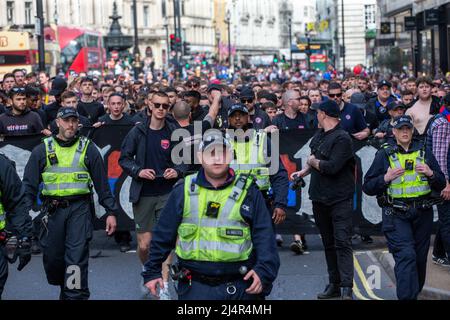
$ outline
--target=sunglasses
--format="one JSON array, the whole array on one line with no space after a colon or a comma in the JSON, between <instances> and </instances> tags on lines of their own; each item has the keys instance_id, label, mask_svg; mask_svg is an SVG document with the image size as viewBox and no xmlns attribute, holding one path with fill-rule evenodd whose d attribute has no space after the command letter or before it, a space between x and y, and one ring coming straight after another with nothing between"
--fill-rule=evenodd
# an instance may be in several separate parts
<instances>
[{"instance_id":1,"label":"sunglasses","mask_svg":"<svg viewBox=\"0 0 450 320\"><path fill-rule=\"evenodd\" d=\"M19 87L14 87L10 90L14 93L24 93L26 92L25 88Z\"/></svg>"},{"instance_id":2,"label":"sunglasses","mask_svg":"<svg viewBox=\"0 0 450 320\"><path fill-rule=\"evenodd\" d=\"M254 99L240 99L241 103L245 104L249 103L253 103Z\"/></svg>"},{"instance_id":3,"label":"sunglasses","mask_svg":"<svg viewBox=\"0 0 450 320\"><path fill-rule=\"evenodd\" d=\"M170 107L170 105L168 104L154 103L153 106L157 109L163 108L164 110L168 110Z\"/></svg>"},{"instance_id":4,"label":"sunglasses","mask_svg":"<svg viewBox=\"0 0 450 320\"><path fill-rule=\"evenodd\" d=\"M342 93L336 94L330 94L330 93L327 95L331 98L340 97L342 97L343 94Z\"/></svg>"}]
</instances>

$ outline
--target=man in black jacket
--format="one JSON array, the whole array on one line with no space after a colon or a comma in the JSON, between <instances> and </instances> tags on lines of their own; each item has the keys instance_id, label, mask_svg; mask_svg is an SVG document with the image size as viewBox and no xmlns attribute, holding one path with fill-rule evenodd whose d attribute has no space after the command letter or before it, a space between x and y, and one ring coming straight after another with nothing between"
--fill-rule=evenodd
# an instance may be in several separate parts
<instances>
[{"instance_id":1,"label":"man in black jacket","mask_svg":"<svg viewBox=\"0 0 450 320\"><path fill-rule=\"evenodd\" d=\"M67 86L67 83L65 79L60 77L57 77L52 80L51 89L49 93L49 95L54 96L56 101L50 104L49 104L43 108L46 114L47 124L49 124L54 120L55 120L59 109L61 108L61 97L62 93L66 90Z\"/></svg>"},{"instance_id":2,"label":"man in black jacket","mask_svg":"<svg viewBox=\"0 0 450 320\"><path fill-rule=\"evenodd\" d=\"M260 107L255 105L255 101L256 99L254 91L249 87L244 87L240 94L240 102L248 108L250 118L250 122L255 130L262 130L266 128L271 125L270 119L266 113Z\"/></svg>"},{"instance_id":3,"label":"man in black jacket","mask_svg":"<svg viewBox=\"0 0 450 320\"><path fill-rule=\"evenodd\" d=\"M311 173L311 180L309 190L310 199L312 200L314 217L321 234L325 252L329 276L329 283L324 292L318 295L318 299L325 299L341 297L341 286L342 288L342 299L352 299L353 275L353 253L351 245L352 229L353 196L355 185L355 179L354 174L355 162L351 137L340 126L340 111L336 102L329 100L319 106L317 117L322 129L316 134L311 142L311 155L308 159L306 167L301 171L293 174L292 178L297 175L303 177Z\"/></svg>"},{"instance_id":4,"label":"man in black jacket","mask_svg":"<svg viewBox=\"0 0 450 320\"><path fill-rule=\"evenodd\" d=\"M0 300L8 275L8 262L5 254L5 246L7 238L7 230L17 236L19 245L17 252L20 262L17 270L21 271L30 260L31 258L30 241L32 232L31 217L25 209L24 195L21 181L15 170L14 163L0 153Z\"/></svg>"},{"instance_id":5,"label":"man in black jacket","mask_svg":"<svg viewBox=\"0 0 450 320\"><path fill-rule=\"evenodd\" d=\"M159 218L161 211L165 205L173 186L183 173L183 166L174 166L171 157L171 151L175 144L171 139L172 131L177 128L165 121L170 107L169 97L164 92L158 92L153 94L150 107L152 115L146 121L135 126L128 134L123 141L119 163L123 169L132 179L130 190L130 201L133 205L133 211L136 228L138 246L137 251L142 265L148 260L150 242L152 238L152 232ZM164 281L168 282L168 269L165 267ZM169 293L162 291L163 299L169 299Z\"/></svg>"}]
</instances>

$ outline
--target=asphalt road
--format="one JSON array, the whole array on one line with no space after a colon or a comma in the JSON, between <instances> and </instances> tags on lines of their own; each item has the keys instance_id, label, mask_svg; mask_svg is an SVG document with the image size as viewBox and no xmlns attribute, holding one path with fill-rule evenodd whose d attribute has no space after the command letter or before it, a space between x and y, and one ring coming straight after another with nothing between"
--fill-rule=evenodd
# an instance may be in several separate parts
<instances>
[{"instance_id":1,"label":"asphalt road","mask_svg":"<svg viewBox=\"0 0 450 320\"><path fill-rule=\"evenodd\" d=\"M132 300L151 299L142 295L139 284L141 280L140 273L141 267L135 252L121 253L113 240L105 237L102 232L97 232L91 245L91 257L89 267L89 281L92 300ZM328 279L324 254L319 235L308 235L309 253L299 256L291 252L288 247L291 240L291 236L284 236L285 242L283 247L279 249L281 264L279 274L268 300L315 300L317 293L325 288ZM388 299L396 299L395 286L373 255L371 250L378 249L383 246L382 240L373 245L362 245L357 238L354 242L355 255L355 278L354 293L355 299L367 300ZM59 293L59 288L49 285L46 280L42 262L42 255L35 255L29 265L22 272L18 272L15 266L10 266L10 274L2 298L6 300L51 300L58 299ZM171 293L175 297L174 285L171 285Z\"/></svg>"}]
</instances>

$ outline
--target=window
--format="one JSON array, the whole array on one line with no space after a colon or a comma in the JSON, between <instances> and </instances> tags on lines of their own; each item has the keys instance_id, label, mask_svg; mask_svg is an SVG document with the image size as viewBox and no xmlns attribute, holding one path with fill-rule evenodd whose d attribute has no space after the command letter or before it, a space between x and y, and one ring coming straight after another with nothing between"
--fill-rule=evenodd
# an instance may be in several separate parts
<instances>
[{"instance_id":1,"label":"window","mask_svg":"<svg viewBox=\"0 0 450 320\"><path fill-rule=\"evenodd\" d=\"M162 17L166 17L167 15L166 2L167 1L163 0L161 4L162 16Z\"/></svg>"},{"instance_id":2,"label":"window","mask_svg":"<svg viewBox=\"0 0 450 320\"><path fill-rule=\"evenodd\" d=\"M7 1L7 6L6 10L7 16L7 23L9 24L13 24L14 22L14 2L12 1Z\"/></svg>"},{"instance_id":3,"label":"window","mask_svg":"<svg viewBox=\"0 0 450 320\"><path fill-rule=\"evenodd\" d=\"M365 5L365 30L369 30L377 28L376 27L376 6L374 5Z\"/></svg>"},{"instance_id":4,"label":"window","mask_svg":"<svg viewBox=\"0 0 450 320\"><path fill-rule=\"evenodd\" d=\"M144 23L144 27L149 27L149 7L150 6L146 5L143 7Z\"/></svg>"},{"instance_id":5,"label":"window","mask_svg":"<svg viewBox=\"0 0 450 320\"><path fill-rule=\"evenodd\" d=\"M32 22L32 2L25 2L25 24L31 24Z\"/></svg>"},{"instance_id":6,"label":"window","mask_svg":"<svg viewBox=\"0 0 450 320\"><path fill-rule=\"evenodd\" d=\"M305 6L304 9L304 17L308 17L308 7Z\"/></svg>"}]
</instances>

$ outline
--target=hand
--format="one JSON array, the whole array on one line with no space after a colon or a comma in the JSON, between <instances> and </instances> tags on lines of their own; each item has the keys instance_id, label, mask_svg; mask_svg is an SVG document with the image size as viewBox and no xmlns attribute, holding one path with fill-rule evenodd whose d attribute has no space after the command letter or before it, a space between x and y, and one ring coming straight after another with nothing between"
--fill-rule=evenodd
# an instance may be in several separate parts
<instances>
[{"instance_id":1,"label":"hand","mask_svg":"<svg viewBox=\"0 0 450 320\"><path fill-rule=\"evenodd\" d=\"M115 216L110 215L110 216L107 217L106 222L106 231L108 236L111 236L116 230L117 225L117 221Z\"/></svg>"},{"instance_id":2,"label":"hand","mask_svg":"<svg viewBox=\"0 0 450 320\"><path fill-rule=\"evenodd\" d=\"M144 169L140 171L138 176L143 179L152 180L154 180L156 175L155 171L152 169Z\"/></svg>"},{"instance_id":3,"label":"hand","mask_svg":"<svg viewBox=\"0 0 450 320\"><path fill-rule=\"evenodd\" d=\"M286 216L286 213L284 209L279 208L275 208L273 212L273 214L272 218L274 221L275 225L281 224L285 220Z\"/></svg>"},{"instance_id":4,"label":"hand","mask_svg":"<svg viewBox=\"0 0 450 320\"><path fill-rule=\"evenodd\" d=\"M369 134L367 131L364 131L360 132L353 134L353 137L357 139L358 140L364 140L368 138Z\"/></svg>"},{"instance_id":5,"label":"hand","mask_svg":"<svg viewBox=\"0 0 450 320\"><path fill-rule=\"evenodd\" d=\"M174 179L178 178L178 174L176 170L171 168L169 168L165 170L164 174L164 178L167 180Z\"/></svg>"},{"instance_id":6,"label":"hand","mask_svg":"<svg viewBox=\"0 0 450 320\"><path fill-rule=\"evenodd\" d=\"M416 172L420 174L423 174L428 177L432 177L434 173L427 164L419 164L417 165L416 166Z\"/></svg>"},{"instance_id":7,"label":"hand","mask_svg":"<svg viewBox=\"0 0 450 320\"><path fill-rule=\"evenodd\" d=\"M211 93L211 95L214 101L215 100L220 100L222 95L220 91L216 90L213 90Z\"/></svg>"},{"instance_id":8,"label":"hand","mask_svg":"<svg viewBox=\"0 0 450 320\"><path fill-rule=\"evenodd\" d=\"M389 183L394 180L401 176L405 173L405 170L403 168L399 168L391 169L393 168L388 168L388 170L384 177L384 179L385 183Z\"/></svg>"},{"instance_id":9,"label":"hand","mask_svg":"<svg viewBox=\"0 0 450 320\"><path fill-rule=\"evenodd\" d=\"M449 201L450 199L450 183L448 182L447 182L446 186L441 192L441 197L444 199L442 200Z\"/></svg>"},{"instance_id":10,"label":"hand","mask_svg":"<svg viewBox=\"0 0 450 320\"><path fill-rule=\"evenodd\" d=\"M20 271L30 262L31 258L31 245L29 241L27 240L19 244L16 250L16 254L19 259L19 264L17 270Z\"/></svg>"},{"instance_id":11,"label":"hand","mask_svg":"<svg viewBox=\"0 0 450 320\"><path fill-rule=\"evenodd\" d=\"M377 132L375 135L376 138L381 139L385 137L386 135L386 133L381 132Z\"/></svg>"},{"instance_id":12,"label":"hand","mask_svg":"<svg viewBox=\"0 0 450 320\"><path fill-rule=\"evenodd\" d=\"M307 160L307 164L310 166L312 166L312 162L317 159L316 158L314 155L310 155Z\"/></svg>"},{"instance_id":13,"label":"hand","mask_svg":"<svg viewBox=\"0 0 450 320\"><path fill-rule=\"evenodd\" d=\"M300 171L292 173L290 177L291 180L295 180L296 177L299 176L302 178L306 177L310 172L310 168L311 167L307 166L305 168Z\"/></svg>"},{"instance_id":14,"label":"hand","mask_svg":"<svg viewBox=\"0 0 450 320\"><path fill-rule=\"evenodd\" d=\"M49 129L45 129L41 131L42 134L46 136L51 136L52 134L52 133Z\"/></svg>"},{"instance_id":15,"label":"hand","mask_svg":"<svg viewBox=\"0 0 450 320\"><path fill-rule=\"evenodd\" d=\"M251 278L253 278L253 282L252 285L245 291L249 294L260 294L262 291L262 284L260 279L256 272L254 270L250 270L244 278L244 281L246 281L250 279Z\"/></svg>"},{"instance_id":16,"label":"hand","mask_svg":"<svg viewBox=\"0 0 450 320\"><path fill-rule=\"evenodd\" d=\"M278 126L277 128L275 125L271 125L267 127L263 130L267 133L271 133L274 132L278 130Z\"/></svg>"},{"instance_id":17,"label":"hand","mask_svg":"<svg viewBox=\"0 0 450 320\"><path fill-rule=\"evenodd\" d=\"M152 295L158 298L160 298L159 297L156 290L158 285L159 285L160 289L164 289L164 285L163 280L162 278L158 278L150 281L145 284L145 285L150 291Z\"/></svg>"},{"instance_id":18,"label":"hand","mask_svg":"<svg viewBox=\"0 0 450 320\"><path fill-rule=\"evenodd\" d=\"M105 124L105 122L98 122L92 125L94 128L98 128Z\"/></svg>"}]
</instances>

